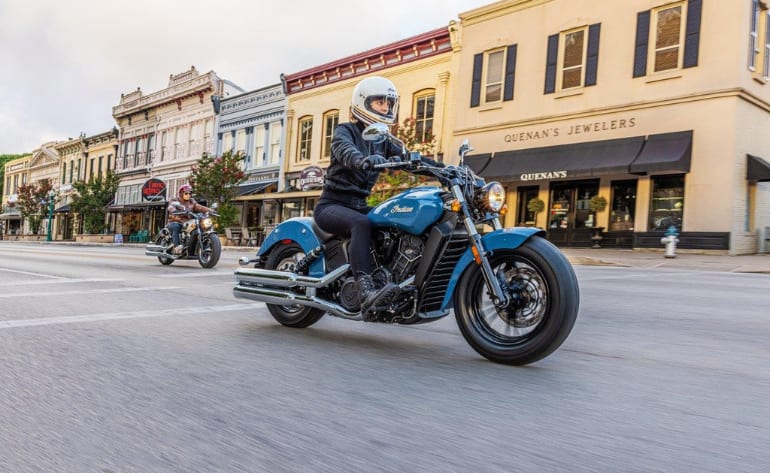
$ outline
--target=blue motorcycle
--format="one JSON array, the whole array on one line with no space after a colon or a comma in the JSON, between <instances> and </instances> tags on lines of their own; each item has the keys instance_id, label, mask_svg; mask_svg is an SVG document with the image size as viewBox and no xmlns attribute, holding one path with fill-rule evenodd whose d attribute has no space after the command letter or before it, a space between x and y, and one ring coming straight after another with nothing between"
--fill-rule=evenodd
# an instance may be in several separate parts
<instances>
[{"instance_id":1,"label":"blue motorcycle","mask_svg":"<svg viewBox=\"0 0 770 473\"><path fill-rule=\"evenodd\" d=\"M534 228L502 228L499 218L505 209L505 189L497 182L487 183L462 162L470 147L467 140L460 149L460 166L436 167L421 161L419 153L410 153L377 167L403 169L416 174L430 176L442 185L410 189L376 206L368 213L373 226L372 254L376 268L372 276L380 285L391 281L399 286L401 295L365 320L408 325L435 321L448 315L452 310L464 339L481 355L492 361L512 365L523 365L538 361L555 351L567 338L576 320L579 306L579 288L572 266L559 249L545 239L544 231ZM235 276L234 297L264 302L277 322L288 327L303 328L314 324L325 314L353 320L364 320L360 311L358 291L348 260L348 240L323 231L308 216L284 221L266 237L255 258L241 258ZM373 124L364 131L366 140L390 139L403 146L383 124Z\"/></svg>"}]
</instances>

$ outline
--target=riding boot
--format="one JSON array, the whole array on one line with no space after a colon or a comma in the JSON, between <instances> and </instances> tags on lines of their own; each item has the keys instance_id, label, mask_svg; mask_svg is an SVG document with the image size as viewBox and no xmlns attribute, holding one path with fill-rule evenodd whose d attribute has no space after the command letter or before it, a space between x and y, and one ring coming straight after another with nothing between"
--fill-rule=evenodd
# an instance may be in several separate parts
<instances>
[{"instance_id":1,"label":"riding boot","mask_svg":"<svg viewBox=\"0 0 770 473\"><path fill-rule=\"evenodd\" d=\"M397 297L400 291L398 285L388 282L382 288L377 288L371 276L364 273L359 273L357 279L361 308L361 313L366 317L367 313L374 310L379 307L387 306L393 299Z\"/></svg>"}]
</instances>

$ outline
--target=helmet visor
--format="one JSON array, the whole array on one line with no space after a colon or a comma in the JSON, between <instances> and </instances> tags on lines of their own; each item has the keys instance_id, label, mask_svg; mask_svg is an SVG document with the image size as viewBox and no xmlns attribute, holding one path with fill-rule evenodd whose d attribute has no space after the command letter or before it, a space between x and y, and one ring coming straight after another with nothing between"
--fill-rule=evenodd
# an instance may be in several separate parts
<instances>
[{"instance_id":1,"label":"helmet visor","mask_svg":"<svg viewBox=\"0 0 770 473\"><path fill-rule=\"evenodd\" d=\"M392 119L395 115L395 109L397 104L397 100L395 97L382 95L374 95L376 96L371 96L366 99L365 106L367 110L377 116L380 116L387 119Z\"/></svg>"}]
</instances>

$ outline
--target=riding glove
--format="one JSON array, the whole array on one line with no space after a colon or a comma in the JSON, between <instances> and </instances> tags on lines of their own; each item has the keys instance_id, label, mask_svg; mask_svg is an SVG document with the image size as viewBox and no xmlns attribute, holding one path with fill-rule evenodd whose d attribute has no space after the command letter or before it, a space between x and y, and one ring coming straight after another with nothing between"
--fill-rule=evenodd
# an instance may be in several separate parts
<instances>
[{"instance_id":1,"label":"riding glove","mask_svg":"<svg viewBox=\"0 0 770 473\"><path fill-rule=\"evenodd\" d=\"M356 162L356 167L363 170L368 170L372 169L376 165L385 164L387 161L384 157L375 154L365 157L361 159Z\"/></svg>"}]
</instances>

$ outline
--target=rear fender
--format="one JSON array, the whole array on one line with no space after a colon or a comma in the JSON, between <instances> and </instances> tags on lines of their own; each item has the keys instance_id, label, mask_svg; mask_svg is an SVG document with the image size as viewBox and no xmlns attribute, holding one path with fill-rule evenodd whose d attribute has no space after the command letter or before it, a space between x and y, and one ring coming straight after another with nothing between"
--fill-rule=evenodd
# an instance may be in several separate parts
<instances>
[{"instance_id":1,"label":"rear fender","mask_svg":"<svg viewBox=\"0 0 770 473\"><path fill-rule=\"evenodd\" d=\"M535 235L546 236L545 231L536 228L524 227L514 227L494 231L486 234L481 238L485 249L489 252L493 252L499 249L514 249L520 246L532 236ZM461 257L455 267L450 279L448 287L441 305L441 310L453 308L454 292L462 274L468 266L475 263L473 255L469 247Z\"/></svg>"},{"instance_id":2,"label":"rear fender","mask_svg":"<svg viewBox=\"0 0 770 473\"><path fill-rule=\"evenodd\" d=\"M312 229L312 219L308 217L297 217L285 221L274 228L265 238L256 255L261 256L268 254L278 243L287 244L294 241L306 253L322 245ZM325 268L325 261L323 255L311 264L309 268L309 276L316 277L321 277L326 273Z\"/></svg>"}]
</instances>

